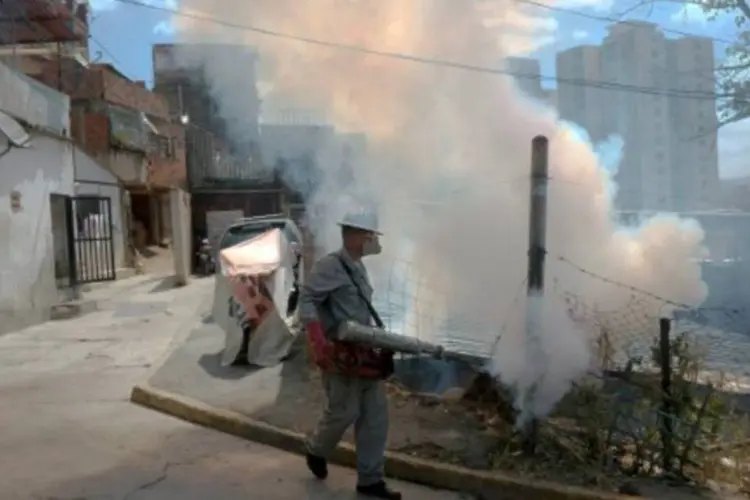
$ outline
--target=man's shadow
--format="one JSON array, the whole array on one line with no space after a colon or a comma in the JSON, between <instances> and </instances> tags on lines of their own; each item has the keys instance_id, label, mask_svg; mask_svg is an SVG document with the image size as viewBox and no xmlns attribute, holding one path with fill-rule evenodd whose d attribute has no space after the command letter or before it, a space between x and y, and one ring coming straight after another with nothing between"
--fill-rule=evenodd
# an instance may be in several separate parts
<instances>
[{"instance_id":1,"label":"man's shadow","mask_svg":"<svg viewBox=\"0 0 750 500\"><path fill-rule=\"evenodd\" d=\"M201 355L198 361L199 366L208 374L214 378L229 380L240 380L249 376L262 368L251 365L240 365L232 364L226 366L222 364L223 349L215 353L208 353Z\"/></svg>"}]
</instances>

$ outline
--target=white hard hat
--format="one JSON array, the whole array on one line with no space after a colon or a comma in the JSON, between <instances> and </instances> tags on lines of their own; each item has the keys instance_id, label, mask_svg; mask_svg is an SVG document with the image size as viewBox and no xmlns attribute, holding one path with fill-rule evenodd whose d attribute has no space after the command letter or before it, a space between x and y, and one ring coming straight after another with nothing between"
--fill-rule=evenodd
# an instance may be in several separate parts
<instances>
[{"instance_id":1,"label":"white hard hat","mask_svg":"<svg viewBox=\"0 0 750 500\"><path fill-rule=\"evenodd\" d=\"M378 219L377 214L371 211L362 210L364 211L348 212L339 223L340 226L345 227L350 227L372 232L378 234L382 234L378 229Z\"/></svg>"}]
</instances>

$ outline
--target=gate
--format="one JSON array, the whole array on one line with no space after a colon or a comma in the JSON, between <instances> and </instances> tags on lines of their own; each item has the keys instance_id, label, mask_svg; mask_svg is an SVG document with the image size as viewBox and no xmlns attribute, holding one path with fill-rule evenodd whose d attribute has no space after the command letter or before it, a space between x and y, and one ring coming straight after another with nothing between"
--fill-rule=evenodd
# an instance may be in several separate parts
<instances>
[{"instance_id":1,"label":"gate","mask_svg":"<svg viewBox=\"0 0 750 500\"><path fill-rule=\"evenodd\" d=\"M69 266L71 270L71 280L74 284L79 285L96 282L112 281L116 279L115 260L111 203L111 199L107 197L91 195L80 195L67 198L66 209L67 226L69 230L68 239L68 250Z\"/></svg>"}]
</instances>

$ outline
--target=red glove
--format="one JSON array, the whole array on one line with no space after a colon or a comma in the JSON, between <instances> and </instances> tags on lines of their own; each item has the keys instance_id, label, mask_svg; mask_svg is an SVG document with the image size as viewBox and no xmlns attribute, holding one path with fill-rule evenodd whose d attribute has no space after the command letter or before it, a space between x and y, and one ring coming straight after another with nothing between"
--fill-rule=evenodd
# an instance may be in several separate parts
<instances>
[{"instance_id":1,"label":"red glove","mask_svg":"<svg viewBox=\"0 0 750 500\"><path fill-rule=\"evenodd\" d=\"M324 370L330 369L333 365L333 346L325 337L323 332L322 325L318 320L307 324L306 327L307 336L313 361L320 368Z\"/></svg>"}]
</instances>

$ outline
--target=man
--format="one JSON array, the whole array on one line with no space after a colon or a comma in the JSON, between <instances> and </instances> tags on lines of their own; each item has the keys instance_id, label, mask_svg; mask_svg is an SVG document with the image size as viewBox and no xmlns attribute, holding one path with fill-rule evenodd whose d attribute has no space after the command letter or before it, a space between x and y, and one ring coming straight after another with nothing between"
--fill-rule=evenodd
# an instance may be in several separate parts
<instances>
[{"instance_id":1,"label":"man","mask_svg":"<svg viewBox=\"0 0 750 500\"><path fill-rule=\"evenodd\" d=\"M325 479L328 473L327 459L336 447L348 427L354 425L358 475L357 490L361 495L390 500L401 500L401 494L390 489L383 480L384 458L388 429L388 404L384 380L393 373L393 353L358 345L335 341L332 336L341 322L351 320L366 325L380 321L370 303L373 291L361 258L380 253L376 216L371 213L350 214L340 223L343 243L342 248L325 256L316 263L300 294L300 318L305 325L312 358L321 370L327 401L325 410L316 430L308 441L307 466L318 479Z\"/></svg>"}]
</instances>

